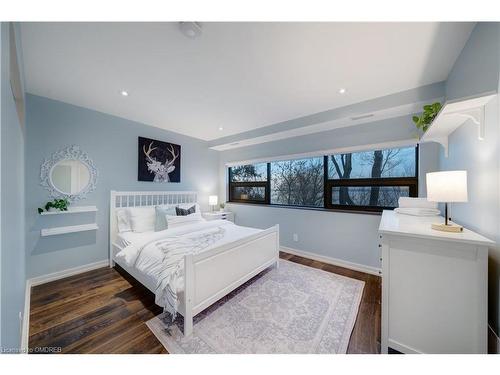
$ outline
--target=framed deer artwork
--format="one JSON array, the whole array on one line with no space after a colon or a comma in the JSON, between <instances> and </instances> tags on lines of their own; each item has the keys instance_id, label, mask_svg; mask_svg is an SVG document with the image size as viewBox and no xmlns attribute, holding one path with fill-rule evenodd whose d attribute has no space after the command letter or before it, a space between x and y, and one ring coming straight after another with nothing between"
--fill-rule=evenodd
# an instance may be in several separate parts
<instances>
[{"instance_id":1,"label":"framed deer artwork","mask_svg":"<svg viewBox=\"0 0 500 375\"><path fill-rule=\"evenodd\" d=\"M174 144L142 137L138 137L138 181L163 182L180 182L180 168L181 146Z\"/></svg>"}]
</instances>

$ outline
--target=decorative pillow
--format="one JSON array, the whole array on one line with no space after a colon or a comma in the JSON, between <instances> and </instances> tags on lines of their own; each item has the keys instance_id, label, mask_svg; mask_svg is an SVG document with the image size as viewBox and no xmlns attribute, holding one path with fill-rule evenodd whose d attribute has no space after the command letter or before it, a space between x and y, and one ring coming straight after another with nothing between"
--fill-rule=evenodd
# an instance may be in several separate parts
<instances>
[{"instance_id":1,"label":"decorative pillow","mask_svg":"<svg viewBox=\"0 0 500 375\"><path fill-rule=\"evenodd\" d=\"M132 231L132 229L130 223L130 219L128 209L124 208L122 208L116 210L116 214L118 229L119 232L127 232Z\"/></svg>"},{"instance_id":2,"label":"decorative pillow","mask_svg":"<svg viewBox=\"0 0 500 375\"><path fill-rule=\"evenodd\" d=\"M175 216L176 214L176 208L174 207L162 206L155 206L155 212L156 216L155 221L155 231L161 231L167 229L168 229L168 222L166 216L169 215Z\"/></svg>"},{"instance_id":3,"label":"decorative pillow","mask_svg":"<svg viewBox=\"0 0 500 375\"><path fill-rule=\"evenodd\" d=\"M195 213L183 216L174 216L168 215L166 216L168 224L168 228L172 228L184 225L192 224L196 222L204 221L204 219L199 214Z\"/></svg>"},{"instance_id":4,"label":"decorative pillow","mask_svg":"<svg viewBox=\"0 0 500 375\"><path fill-rule=\"evenodd\" d=\"M132 231L137 232L141 232L154 231L155 227L155 221L156 217L155 213L155 209L152 205L147 207L135 207L129 208L129 214Z\"/></svg>"},{"instance_id":5,"label":"decorative pillow","mask_svg":"<svg viewBox=\"0 0 500 375\"><path fill-rule=\"evenodd\" d=\"M186 216L192 214L194 214L196 211L196 206L194 205L187 209L179 207L175 207L177 216Z\"/></svg>"},{"instance_id":6,"label":"decorative pillow","mask_svg":"<svg viewBox=\"0 0 500 375\"><path fill-rule=\"evenodd\" d=\"M177 204L177 205L179 208L188 209L192 207L193 205L193 203L180 203L182 204ZM202 214L201 213L200 205L197 203L194 204L195 208L195 212Z\"/></svg>"}]
</instances>

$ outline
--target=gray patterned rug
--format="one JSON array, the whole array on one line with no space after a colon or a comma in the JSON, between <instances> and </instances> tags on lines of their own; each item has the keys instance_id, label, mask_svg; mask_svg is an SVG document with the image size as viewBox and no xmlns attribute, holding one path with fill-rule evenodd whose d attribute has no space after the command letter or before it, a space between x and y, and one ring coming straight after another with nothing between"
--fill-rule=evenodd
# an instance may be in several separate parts
<instances>
[{"instance_id":1,"label":"gray patterned rug","mask_svg":"<svg viewBox=\"0 0 500 375\"><path fill-rule=\"evenodd\" d=\"M185 339L182 333L182 316L167 330L161 315L148 321L147 325L164 346L169 353L201 354L206 353L346 353L350 337L357 315L364 286L364 282L280 259L280 267L268 269L252 279L195 317L193 335Z\"/></svg>"}]
</instances>

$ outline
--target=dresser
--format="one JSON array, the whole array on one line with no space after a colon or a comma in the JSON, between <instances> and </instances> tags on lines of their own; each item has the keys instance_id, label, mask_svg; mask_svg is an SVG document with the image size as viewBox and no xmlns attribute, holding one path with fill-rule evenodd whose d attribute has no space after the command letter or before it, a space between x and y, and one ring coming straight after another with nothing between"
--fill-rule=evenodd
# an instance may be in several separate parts
<instances>
[{"instance_id":1,"label":"dresser","mask_svg":"<svg viewBox=\"0 0 500 375\"><path fill-rule=\"evenodd\" d=\"M403 353L487 353L487 268L488 250L494 243L485 237L466 229L461 233L450 233L431 230L431 223L445 221L442 217L420 217L398 214L393 211L384 211L379 228L382 266L382 315L381 352L386 353L391 348Z\"/></svg>"},{"instance_id":2,"label":"dresser","mask_svg":"<svg viewBox=\"0 0 500 375\"><path fill-rule=\"evenodd\" d=\"M202 213L202 217L207 220L228 220L232 222L234 222L234 215L232 212L222 211L214 211L212 212L206 212Z\"/></svg>"}]
</instances>

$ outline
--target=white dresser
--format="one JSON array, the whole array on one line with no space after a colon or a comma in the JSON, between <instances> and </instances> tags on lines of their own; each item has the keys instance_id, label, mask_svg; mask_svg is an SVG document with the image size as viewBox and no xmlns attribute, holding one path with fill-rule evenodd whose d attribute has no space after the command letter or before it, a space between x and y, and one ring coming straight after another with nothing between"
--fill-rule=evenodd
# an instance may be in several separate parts
<instances>
[{"instance_id":1,"label":"white dresser","mask_svg":"<svg viewBox=\"0 0 500 375\"><path fill-rule=\"evenodd\" d=\"M389 347L404 353L487 353L487 269L488 247L494 243L483 236L466 229L461 233L450 233L431 230L431 223L444 221L443 217L418 217L398 214L393 211L384 211L382 217L379 229L382 251L382 335L381 349L382 353L387 353Z\"/></svg>"}]
</instances>

